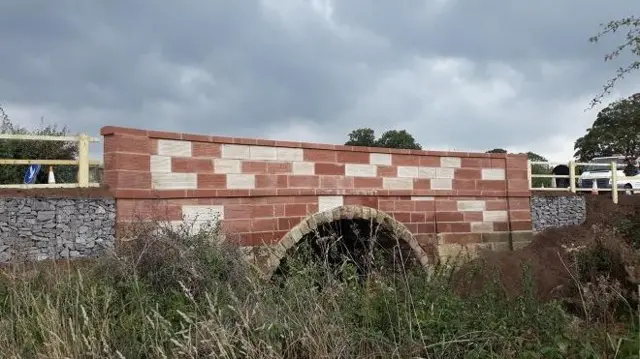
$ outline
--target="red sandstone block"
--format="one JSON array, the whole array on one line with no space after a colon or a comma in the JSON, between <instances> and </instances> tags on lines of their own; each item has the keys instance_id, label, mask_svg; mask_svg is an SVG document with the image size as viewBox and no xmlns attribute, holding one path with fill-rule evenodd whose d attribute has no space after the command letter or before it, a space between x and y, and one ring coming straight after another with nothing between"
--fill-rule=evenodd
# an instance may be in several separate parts
<instances>
[{"instance_id":1,"label":"red sandstone block","mask_svg":"<svg viewBox=\"0 0 640 359\"><path fill-rule=\"evenodd\" d=\"M426 222L426 217L427 219L426 213L422 212L412 212L411 214L410 221L414 223L421 223Z\"/></svg>"},{"instance_id":2,"label":"red sandstone block","mask_svg":"<svg viewBox=\"0 0 640 359\"><path fill-rule=\"evenodd\" d=\"M356 177L352 180L354 180L354 188L382 188L383 184L383 179L381 178L358 177L357 177Z\"/></svg>"},{"instance_id":3,"label":"red sandstone block","mask_svg":"<svg viewBox=\"0 0 640 359\"><path fill-rule=\"evenodd\" d=\"M285 205L283 204L274 204L274 217L280 217L284 216L285 212Z\"/></svg>"},{"instance_id":4,"label":"red sandstone block","mask_svg":"<svg viewBox=\"0 0 640 359\"><path fill-rule=\"evenodd\" d=\"M491 166L491 159L485 158L462 158L461 161L461 167L464 168L480 168L478 169L486 168L490 168Z\"/></svg>"},{"instance_id":5,"label":"red sandstone block","mask_svg":"<svg viewBox=\"0 0 640 359\"><path fill-rule=\"evenodd\" d=\"M506 222L494 222L493 225L493 231L496 232L504 232L509 231L509 224Z\"/></svg>"},{"instance_id":6,"label":"red sandstone block","mask_svg":"<svg viewBox=\"0 0 640 359\"><path fill-rule=\"evenodd\" d=\"M286 175L276 175L271 174L267 175L255 175L255 184L256 188L261 189L265 189L288 188L288 179Z\"/></svg>"},{"instance_id":7,"label":"red sandstone block","mask_svg":"<svg viewBox=\"0 0 640 359\"><path fill-rule=\"evenodd\" d=\"M511 221L511 230L514 231L528 231L532 230L532 222L530 221Z\"/></svg>"},{"instance_id":8,"label":"red sandstone block","mask_svg":"<svg viewBox=\"0 0 640 359\"><path fill-rule=\"evenodd\" d=\"M475 233L449 233L444 236L444 240L446 244L474 244L481 243L482 238L481 234Z\"/></svg>"},{"instance_id":9,"label":"red sandstone block","mask_svg":"<svg viewBox=\"0 0 640 359\"><path fill-rule=\"evenodd\" d=\"M380 177L397 177L397 167L395 166L388 166L381 165L377 166L377 176Z\"/></svg>"},{"instance_id":10,"label":"red sandstone block","mask_svg":"<svg viewBox=\"0 0 640 359\"><path fill-rule=\"evenodd\" d=\"M431 212L435 210L435 201L433 200L430 200L426 201L415 201L415 210L418 211Z\"/></svg>"},{"instance_id":11,"label":"red sandstone block","mask_svg":"<svg viewBox=\"0 0 640 359\"><path fill-rule=\"evenodd\" d=\"M483 212L463 212L463 220L467 222L482 222L483 220Z\"/></svg>"},{"instance_id":12,"label":"red sandstone block","mask_svg":"<svg viewBox=\"0 0 640 359\"><path fill-rule=\"evenodd\" d=\"M422 233L420 234L427 233L435 233L436 231L436 227L435 223L431 222L428 222L424 223L418 223L418 226L417 233Z\"/></svg>"},{"instance_id":13,"label":"red sandstone block","mask_svg":"<svg viewBox=\"0 0 640 359\"><path fill-rule=\"evenodd\" d=\"M394 200L382 199L381 197L378 201L378 210L389 213L395 210L395 202Z\"/></svg>"},{"instance_id":14,"label":"red sandstone block","mask_svg":"<svg viewBox=\"0 0 640 359\"><path fill-rule=\"evenodd\" d=\"M278 226L277 219L273 218L262 218L258 219L253 219L252 222L251 229L253 232L272 231L276 231Z\"/></svg>"},{"instance_id":15,"label":"red sandstone block","mask_svg":"<svg viewBox=\"0 0 640 359\"><path fill-rule=\"evenodd\" d=\"M276 191L275 196L298 196L303 194L302 190L301 189L293 188L279 188L274 191Z\"/></svg>"},{"instance_id":16,"label":"red sandstone block","mask_svg":"<svg viewBox=\"0 0 640 359\"><path fill-rule=\"evenodd\" d=\"M430 190L431 188L431 180L429 179L414 179L413 182L413 186L414 190Z\"/></svg>"},{"instance_id":17,"label":"red sandstone block","mask_svg":"<svg viewBox=\"0 0 640 359\"><path fill-rule=\"evenodd\" d=\"M531 214L530 210L512 210L510 211L509 212L509 216L512 221L531 221Z\"/></svg>"},{"instance_id":18,"label":"red sandstone block","mask_svg":"<svg viewBox=\"0 0 640 359\"><path fill-rule=\"evenodd\" d=\"M395 212L391 214L394 219L400 222L405 224L410 222L411 220L411 213L409 212Z\"/></svg>"},{"instance_id":19,"label":"red sandstone block","mask_svg":"<svg viewBox=\"0 0 640 359\"><path fill-rule=\"evenodd\" d=\"M345 164L345 163L356 164L370 164L370 154L367 152L354 152L338 151L337 154L337 162Z\"/></svg>"},{"instance_id":20,"label":"red sandstone block","mask_svg":"<svg viewBox=\"0 0 640 359\"><path fill-rule=\"evenodd\" d=\"M521 180L509 179L507 182L509 191L528 191L529 189L529 185L528 180Z\"/></svg>"},{"instance_id":21,"label":"red sandstone block","mask_svg":"<svg viewBox=\"0 0 640 359\"><path fill-rule=\"evenodd\" d=\"M502 191L506 189L506 185L505 181L501 180L478 180L476 185L476 189L483 191Z\"/></svg>"},{"instance_id":22,"label":"red sandstone block","mask_svg":"<svg viewBox=\"0 0 640 359\"><path fill-rule=\"evenodd\" d=\"M152 138L167 139L180 140L183 138L181 133L168 132L162 131L148 131L148 136Z\"/></svg>"},{"instance_id":23,"label":"red sandstone block","mask_svg":"<svg viewBox=\"0 0 640 359\"><path fill-rule=\"evenodd\" d=\"M399 212L410 212L415 211L415 201L411 201L410 199L408 200L395 200L394 203L394 209L392 210Z\"/></svg>"},{"instance_id":24,"label":"red sandstone block","mask_svg":"<svg viewBox=\"0 0 640 359\"><path fill-rule=\"evenodd\" d=\"M420 156L410 155L392 154L392 165L397 166L419 166L420 164Z\"/></svg>"},{"instance_id":25,"label":"red sandstone block","mask_svg":"<svg viewBox=\"0 0 640 359\"><path fill-rule=\"evenodd\" d=\"M509 170L506 172L506 176L508 180L527 180L528 178L528 172L525 170Z\"/></svg>"},{"instance_id":26,"label":"red sandstone block","mask_svg":"<svg viewBox=\"0 0 640 359\"><path fill-rule=\"evenodd\" d=\"M203 174L199 173L197 176L198 185L198 189L226 189L226 175L222 174Z\"/></svg>"},{"instance_id":27,"label":"red sandstone block","mask_svg":"<svg viewBox=\"0 0 640 359\"><path fill-rule=\"evenodd\" d=\"M441 162L440 161L440 157L434 156L420 156L419 159L419 166L426 167L440 167Z\"/></svg>"},{"instance_id":28,"label":"red sandstone block","mask_svg":"<svg viewBox=\"0 0 640 359\"><path fill-rule=\"evenodd\" d=\"M196 158L190 158L186 157L182 158L172 157L171 160L171 172L194 173L213 173L213 164L212 160L208 159Z\"/></svg>"},{"instance_id":29,"label":"red sandstone block","mask_svg":"<svg viewBox=\"0 0 640 359\"><path fill-rule=\"evenodd\" d=\"M194 134L183 133L182 135L182 139L188 141L190 141L194 143L211 143L211 136L206 135Z\"/></svg>"},{"instance_id":30,"label":"red sandstone block","mask_svg":"<svg viewBox=\"0 0 640 359\"><path fill-rule=\"evenodd\" d=\"M225 219L221 221L221 228L223 232L231 234L247 232L251 232L252 223L252 219L243 219L231 220Z\"/></svg>"},{"instance_id":31,"label":"red sandstone block","mask_svg":"<svg viewBox=\"0 0 640 359\"><path fill-rule=\"evenodd\" d=\"M150 172L120 170L114 171L106 170L104 174L105 183L113 190L126 189L151 189L151 176Z\"/></svg>"},{"instance_id":32,"label":"red sandstone block","mask_svg":"<svg viewBox=\"0 0 640 359\"><path fill-rule=\"evenodd\" d=\"M146 154L150 154L150 140L146 137L123 135L104 136L104 153L119 152Z\"/></svg>"},{"instance_id":33,"label":"red sandstone block","mask_svg":"<svg viewBox=\"0 0 640 359\"><path fill-rule=\"evenodd\" d=\"M268 162L267 165L267 173L272 174L291 173L292 171L292 164L290 163L284 163Z\"/></svg>"},{"instance_id":34,"label":"red sandstone block","mask_svg":"<svg viewBox=\"0 0 640 359\"><path fill-rule=\"evenodd\" d=\"M338 175L345 176L345 164L327 163L315 163L315 175Z\"/></svg>"},{"instance_id":35,"label":"red sandstone block","mask_svg":"<svg viewBox=\"0 0 640 359\"><path fill-rule=\"evenodd\" d=\"M315 188L319 187L320 183L319 177L311 175L289 175L288 178L288 186L291 188Z\"/></svg>"},{"instance_id":36,"label":"red sandstone block","mask_svg":"<svg viewBox=\"0 0 640 359\"><path fill-rule=\"evenodd\" d=\"M268 173L267 168L267 162L259 161L243 161L241 165L241 169L242 173L249 174L266 174Z\"/></svg>"},{"instance_id":37,"label":"red sandstone block","mask_svg":"<svg viewBox=\"0 0 640 359\"><path fill-rule=\"evenodd\" d=\"M480 180L482 177L482 172L480 168L457 168L454 172L454 178L457 180Z\"/></svg>"},{"instance_id":38,"label":"red sandstone block","mask_svg":"<svg viewBox=\"0 0 640 359\"><path fill-rule=\"evenodd\" d=\"M319 210L319 208L318 203L308 203L307 206L307 214L310 215L318 212Z\"/></svg>"},{"instance_id":39,"label":"red sandstone block","mask_svg":"<svg viewBox=\"0 0 640 359\"><path fill-rule=\"evenodd\" d=\"M491 168L506 168L506 159L504 158L493 158L490 160L491 166Z\"/></svg>"},{"instance_id":40,"label":"red sandstone block","mask_svg":"<svg viewBox=\"0 0 640 359\"><path fill-rule=\"evenodd\" d=\"M236 205L228 205L224 206L224 218L229 220L236 219L252 219L252 206L250 205L234 204Z\"/></svg>"},{"instance_id":41,"label":"red sandstone block","mask_svg":"<svg viewBox=\"0 0 640 359\"><path fill-rule=\"evenodd\" d=\"M378 197L373 197L351 196L347 196L346 198L345 196L343 201L344 205L356 205L368 207L377 209L378 207Z\"/></svg>"},{"instance_id":42,"label":"red sandstone block","mask_svg":"<svg viewBox=\"0 0 640 359\"><path fill-rule=\"evenodd\" d=\"M304 217L285 217L283 218L278 218L277 221L277 227L279 231L288 231L295 226L301 222Z\"/></svg>"},{"instance_id":43,"label":"red sandstone block","mask_svg":"<svg viewBox=\"0 0 640 359\"><path fill-rule=\"evenodd\" d=\"M213 158L221 158L221 145L216 143L204 142L192 142L192 157Z\"/></svg>"},{"instance_id":44,"label":"red sandstone block","mask_svg":"<svg viewBox=\"0 0 640 359\"><path fill-rule=\"evenodd\" d=\"M438 211L443 211L448 212L457 211L457 202L456 200L435 198L435 210Z\"/></svg>"},{"instance_id":45,"label":"red sandstone block","mask_svg":"<svg viewBox=\"0 0 640 359\"><path fill-rule=\"evenodd\" d=\"M474 191L478 190L477 185L477 180L461 179L454 179L453 182L453 189L457 191L463 190L470 191Z\"/></svg>"},{"instance_id":46,"label":"red sandstone block","mask_svg":"<svg viewBox=\"0 0 640 359\"><path fill-rule=\"evenodd\" d=\"M305 204L286 204L285 207L285 216L290 217L295 216L304 217L308 215L307 209L307 205Z\"/></svg>"},{"instance_id":47,"label":"red sandstone block","mask_svg":"<svg viewBox=\"0 0 640 359\"><path fill-rule=\"evenodd\" d=\"M289 201L284 203L303 203L307 204L312 203L316 203L318 202L318 198L315 196L296 196L298 197L294 197Z\"/></svg>"},{"instance_id":48,"label":"red sandstone block","mask_svg":"<svg viewBox=\"0 0 640 359\"><path fill-rule=\"evenodd\" d=\"M309 149L305 148L303 151L303 155L304 161L315 162L324 162L333 163L337 162L337 152L331 150Z\"/></svg>"},{"instance_id":49,"label":"red sandstone block","mask_svg":"<svg viewBox=\"0 0 640 359\"><path fill-rule=\"evenodd\" d=\"M418 229L418 224L416 223L406 223L398 219L395 220L397 220L403 224L412 234L417 233Z\"/></svg>"},{"instance_id":50,"label":"red sandstone block","mask_svg":"<svg viewBox=\"0 0 640 359\"><path fill-rule=\"evenodd\" d=\"M169 204L165 201L152 200L118 200L116 207L116 214L118 221L137 221L154 219L161 221L173 221L182 219L181 205L173 204Z\"/></svg>"},{"instance_id":51,"label":"red sandstone block","mask_svg":"<svg viewBox=\"0 0 640 359\"><path fill-rule=\"evenodd\" d=\"M150 189L114 189L116 190L111 189L110 192L115 198L120 199L143 199L152 197Z\"/></svg>"},{"instance_id":52,"label":"red sandstone block","mask_svg":"<svg viewBox=\"0 0 640 359\"><path fill-rule=\"evenodd\" d=\"M120 153L118 152L104 153L104 167L109 170L123 170L146 171L150 171L150 155L146 154Z\"/></svg>"},{"instance_id":53,"label":"red sandstone block","mask_svg":"<svg viewBox=\"0 0 640 359\"><path fill-rule=\"evenodd\" d=\"M320 176L320 188L327 189L338 189L353 188L355 184L354 177L330 176Z\"/></svg>"},{"instance_id":54,"label":"red sandstone block","mask_svg":"<svg viewBox=\"0 0 640 359\"><path fill-rule=\"evenodd\" d=\"M436 214L436 220L439 222L454 222L463 221L464 217L462 212L437 211Z\"/></svg>"},{"instance_id":55,"label":"red sandstone block","mask_svg":"<svg viewBox=\"0 0 640 359\"><path fill-rule=\"evenodd\" d=\"M510 157L506 159L506 168L509 170L516 170L521 169L526 170L528 166L528 162L526 158L527 157L519 158L514 158Z\"/></svg>"},{"instance_id":56,"label":"red sandstone block","mask_svg":"<svg viewBox=\"0 0 640 359\"><path fill-rule=\"evenodd\" d=\"M485 201L486 205L486 210L490 211L501 210L507 210L507 203L505 199L491 199Z\"/></svg>"},{"instance_id":57,"label":"red sandstone block","mask_svg":"<svg viewBox=\"0 0 640 359\"><path fill-rule=\"evenodd\" d=\"M446 233L467 233L471 231L470 223L458 222L436 222L437 232Z\"/></svg>"},{"instance_id":58,"label":"red sandstone block","mask_svg":"<svg viewBox=\"0 0 640 359\"><path fill-rule=\"evenodd\" d=\"M158 140L156 139L150 138L149 141L149 153L152 155L157 155L158 153Z\"/></svg>"},{"instance_id":59,"label":"red sandstone block","mask_svg":"<svg viewBox=\"0 0 640 359\"><path fill-rule=\"evenodd\" d=\"M139 129L129 128L114 126L105 126L101 128L100 133L103 136L115 135L120 134L139 136L147 137L147 131Z\"/></svg>"}]
</instances>

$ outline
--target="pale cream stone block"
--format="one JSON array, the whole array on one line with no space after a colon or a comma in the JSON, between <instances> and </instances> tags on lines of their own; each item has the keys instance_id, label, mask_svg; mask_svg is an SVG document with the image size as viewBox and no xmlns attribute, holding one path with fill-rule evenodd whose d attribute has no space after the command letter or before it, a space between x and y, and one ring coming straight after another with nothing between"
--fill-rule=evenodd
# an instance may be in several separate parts
<instances>
[{"instance_id":1,"label":"pale cream stone block","mask_svg":"<svg viewBox=\"0 0 640 359\"><path fill-rule=\"evenodd\" d=\"M413 178L394 178L384 177L383 180L383 189L400 190L413 190Z\"/></svg>"},{"instance_id":2,"label":"pale cream stone block","mask_svg":"<svg viewBox=\"0 0 640 359\"><path fill-rule=\"evenodd\" d=\"M215 221L224 219L224 206L220 205L182 205L183 220L188 221Z\"/></svg>"},{"instance_id":3,"label":"pale cream stone block","mask_svg":"<svg viewBox=\"0 0 640 359\"><path fill-rule=\"evenodd\" d=\"M459 200L461 201L457 201L457 207L458 211L464 212L465 211L469 211L476 212L485 211L486 207L486 202L482 200Z\"/></svg>"},{"instance_id":4,"label":"pale cream stone block","mask_svg":"<svg viewBox=\"0 0 640 359\"><path fill-rule=\"evenodd\" d=\"M250 146L250 159L258 161L277 161L277 154L276 147L262 146Z\"/></svg>"},{"instance_id":5,"label":"pale cream stone block","mask_svg":"<svg viewBox=\"0 0 640 359\"><path fill-rule=\"evenodd\" d=\"M435 178L430 180L431 189L434 190L452 190L452 179L440 178Z\"/></svg>"},{"instance_id":6,"label":"pale cream stone block","mask_svg":"<svg viewBox=\"0 0 640 359\"><path fill-rule=\"evenodd\" d=\"M437 178L437 168L433 167L419 167L418 172L419 170L418 177L420 178L424 178L428 179Z\"/></svg>"},{"instance_id":7,"label":"pale cream stone block","mask_svg":"<svg viewBox=\"0 0 640 359\"><path fill-rule=\"evenodd\" d=\"M293 148L277 147L276 150L276 157L278 161L289 162L300 162L304 161L303 149L299 148Z\"/></svg>"},{"instance_id":8,"label":"pale cream stone block","mask_svg":"<svg viewBox=\"0 0 640 359\"><path fill-rule=\"evenodd\" d=\"M251 174L227 174L227 189L255 189L255 175Z\"/></svg>"},{"instance_id":9,"label":"pale cream stone block","mask_svg":"<svg viewBox=\"0 0 640 359\"><path fill-rule=\"evenodd\" d=\"M241 160L225 159L214 159L214 172L220 174L228 174L241 173Z\"/></svg>"},{"instance_id":10,"label":"pale cream stone block","mask_svg":"<svg viewBox=\"0 0 640 359\"><path fill-rule=\"evenodd\" d=\"M377 165L391 165L392 163L392 158L391 154L371 153L370 156L370 164Z\"/></svg>"},{"instance_id":11,"label":"pale cream stone block","mask_svg":"<svg viewBox=\"0 0 640 359\"><path fill-rule=\"evenodd\" d=\"M190 141L189 141L158 139L158 155L168 156L183 157L188 157L192 156L192 145Z\"/></svg>"},{"instance_id":12,"label":"pale cream stone block","mask_svg":"<svg viewBox=\"0 0 640 359\"><path fill-rule=\"evenodd\" d=\"M401 178L419 178L419 167L409 166L398 166L397 171L397 176Z\"/></svg>"},{"instance_id":13,"label":"pale cream stone block","mask_svg":"<svg viewBox=\"0 0 640 359\"><path fill-rule=\"evenodd\" d=\"M251 155L250 146L246 145L223 144L221 148L221 157L225 159L244 159L246 160L251 159Z\"/></svg>"},{"instance_id":14,"label":"pale cream stone block","mask_svg":"<svg viewBox=\"0 0 640 359\"><path fill-rule=\"evenodd\" d=\"M150 171L157 173L167 173L171 172L171 157L167 156L151 155L150 160Z\"/></svg>"},{"instance_id":15,"label":"pale cream stone block","mask_svg":"<svg viewBox=\"0 0 640 359\"><path fill-rule=\"evenodd\" d=\"M434 197L430 196L412 196L411 199L413 201L433 201L434 199Z\"/></svg>"},{"instance_id":16,"label":"pale cream stone block","mask_svg":"<svg viewBox=\"0 0 640 359\"><path fill-rule=\"evenodd\" d=\"M375 165L359 164L345 164L345 176L362 177L376 177L377 173L377 168Z\"/></svg>"},{"instance_id":17,"label":"pale cream stone block","mask_svg":"<svg viewBox=\"0 0 640 359\"><path fill-rule=\"evenodd\" d=\"M497 168L495 169L482 169L481 172L482 177L480 177L484 180L505 180L505 170L503 169Z\"/></svg>"},{"instance_id":18,"label":"pale cream stone block","mask_svg":"<svg viewBox=\"0 0 640 359\"><path fill-rule=\"evenodd\" d=\"M343 206L344 201L344 197L342 196L319 196L318 199L318 207L320 212L326 211L338 207Z\"/></svg>"},{"instance_id":19,"label":"pale cream stone block","mask_svg":"<svg viewBox=\"0 0 640 359\"><path fill-rule=\"evenodd\" d=\"M493 232L493 223L489 222L490 223L482 222L472 222L471 225L471 232L476 233L480 233Z\"/></svg>"},{"instance_id":20,"label":"pale cream stone block","mask_svg":"<svg viewBox=\"0 0 640 359\"><path fill-rule=\"evenodd\" d=\"M152 189L197 189L197 174L193 173L155 173L151 172L152 182Z\"/></svg>"},{"instance_id":21,"label":"pale cream stone block","mask_svg":"<svg viewBox=\"0 0 640 359\"><path fill-rule=\"evenodd\" d=\"M508 221L508 212L506 211L483 211L483 221L486 222L504 222Z\"/></svg>"},{"instance_id":22,"label":"pale cream stone block","mask_svg":"<svg viewBox=\"0 0 640 359\"><path fill-rule=\"evenodd\" d=\"M310 162L293 162L293 164L292 171L294 175L314 175L315 173L315 167L314 163Z\"/></svg>"},{"instance_id":23,"label":"pale cream stone block","mask_svg":"<svg viewBox=\"0 0 640 359\"><path fill-rule=\"evenodd\" d=\"M446 168L460 168L461 166L461 159L456 157L441 157L440 159L441 167Z\"/></svg>"},{"instance_id":24,"label":"pale cream stone block","mask_svg":"<svg viewBox=\"0 0 640 359\"><path fill-rule=\"evenodd\" d=\"M453 179L454 177L454 169L452 168L436 168L436 178L449 179Z\"/></svg>"}]
</instances>

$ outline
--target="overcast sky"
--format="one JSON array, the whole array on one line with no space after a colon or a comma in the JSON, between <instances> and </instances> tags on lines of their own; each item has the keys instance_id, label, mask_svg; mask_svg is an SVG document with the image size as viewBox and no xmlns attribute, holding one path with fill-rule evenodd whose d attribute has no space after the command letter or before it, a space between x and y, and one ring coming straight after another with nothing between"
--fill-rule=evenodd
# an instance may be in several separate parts
<instances>
[{"instance_id":1,"label":"overcast sky","mask_svg":"<svg viewBox=\"0 0 640 359\"><path fill-rule=\"evenodd\" d=\"M487 150L498 146L514 151L535 151L553 160L567 160L573 154L573 143L594 120L598 109L585 112L590 100L623 62L605 63L602 56L623 39L619 36L594 45L587 39L599 30L599 23L640 12L640 3L635 0L466 0L259 0L128 0L8 0L0 1L0 102L13 120L29 127L43 120L68 126L72 132L82 131L97 135L101 126L114 125L184 132L335 143L344 143L351 129L373 127L379 135L387 129L407 129L427 149ZM640 91L637 74L622 81L608 101Z\"/></svg>"}]
</instances>

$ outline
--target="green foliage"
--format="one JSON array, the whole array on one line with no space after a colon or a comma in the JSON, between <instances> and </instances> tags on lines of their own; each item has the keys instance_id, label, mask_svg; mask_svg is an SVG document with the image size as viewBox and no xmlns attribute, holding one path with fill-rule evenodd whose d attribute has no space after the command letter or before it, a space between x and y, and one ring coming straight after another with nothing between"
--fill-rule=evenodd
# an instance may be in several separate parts
<instances>
[{"instance_id":1,"label":"green foliage","mask_svg":"<svg viewBox=\"0 0 640 359\"><path fill-rule=\"evenodd\" d=\"M376 140L374 130L370 128L362 128L351 131L349 134L349 139L344 145L356 146L379 147L387 148L410 149L423 149L415 140L414 137L405 130L390 130L385 132Z\"/></svg>"},{"instance_id":2,"label":"green foliage","mask_svg":"<svg viewBox=\"0 0 640 359\"><path fill-rule=\"evenodd\" d=\"M77 143L73 142L43 141L5 140L0 140L0 158L5 159L48 159L71 160L75 159L78 151ZM26 134L39 135L62 136L68 135L68 131L66 127L60 129L55 125L41 126L33 130L29 130L12 122L0 106L0 133L5 134ZM23 183L24 178L24 174L28 166L24 165L2 165L0 168L0 184L18 184ZM76 177L77 167L71 166L55 166L56 183L70 183L77 182ZM36 183L47 183L48 166L42 166L41 172L37 176Z\"/></svg>"},{"instance_id":3,"label":"green foliage","mask_svg":"<svg viewBox=\"0 0 640 359\"><path fill-rule=\"evenodd\" d=\"M506 154L508 152L504 149L500 148L497 148L490 150L485 153L502 153Z\"/></svg>"},{"instance_id":4,"label":"green foliage","mask_svg":"<svg viewBox=\"0 0 640 359\"><path fill-rule=\"evenodd\" d=\"M640 35L640 19L634 15L611 21L606 24L601 24L602 30L597 34L589 39L592 42L598 42L604 35L619 33L624 33L624 38L620 44L612 51L606 54L604 58L605 62L613 60L625 52L629 52L632 59L630 63L623 67L619 67L616 73L616 76L609 80L603 87L603 91L597 96L592 99L591 104L591 108L598 104L605 95L609 94L617 82L625 76L640 68Z\"/></svg>"},{"instance_id":5,"label":"green foliage","mask_svg":"<svg viewBox=\"0 0 640 359\"><path fill-rule=\"evenodd\" d=\"M625 99L615 101L598 113L597 117L592 126L587 130L587 134L577 139L574 146L576 151L575 155L580 161L587 162L596 157L601 157L617 155L624 155L628 164L634 164L636 159L640 157L640 92Z\"/></svg>"}]
</instances>

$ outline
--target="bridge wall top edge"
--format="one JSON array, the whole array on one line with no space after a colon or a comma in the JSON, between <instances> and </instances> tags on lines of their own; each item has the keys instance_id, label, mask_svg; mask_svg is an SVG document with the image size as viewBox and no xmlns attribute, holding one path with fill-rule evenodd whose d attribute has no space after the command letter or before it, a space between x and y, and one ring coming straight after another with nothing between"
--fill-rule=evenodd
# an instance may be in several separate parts
<instances>
[{"instance_id":1,"label":"bridge wall top edge","mask_svg":"<svg viewBox=\"0 0 640 359\"><path fill-rule=\"evenodd\" d=\"M208 142L213 143L280 147L345 151L374 153L445 157L452 156L458 157L477 158L503 159L510 158L526 158L526 154L514 154L467 152L423 150L402 149L339 145L303 142L236 137L214 136L197 134L146 130L133 128L113 126L104 126L100 132L102 136L119 135L125 135L140 136L158 139L181 140L199 142Z\"/></svg>"}]
</instances>

